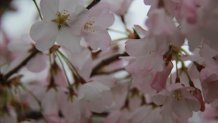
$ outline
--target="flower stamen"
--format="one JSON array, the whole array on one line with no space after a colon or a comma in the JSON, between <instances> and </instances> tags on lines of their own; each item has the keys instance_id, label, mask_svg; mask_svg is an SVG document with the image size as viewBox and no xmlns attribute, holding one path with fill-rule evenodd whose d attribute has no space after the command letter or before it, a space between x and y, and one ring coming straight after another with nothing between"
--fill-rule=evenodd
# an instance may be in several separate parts
<instances>
[{"instance_id":1,"label":"flower stamen","mask_svg":"<svg viewBox=\"0 0 218 123\"><path fill-rule=\"evenodd\" d=\"M68 19L69 21L69 16L71 15L67 14L67 11L65 10L61 13L62 12L57 12L56 14L56 18L53 20L51 21L54 22L57 24L59 30L60 30L62 26L68 26L67 21Z\"/></svg>"},{"instance_id":2,"label":"flower stamen","mask_svg":"<svg viewBox=\"0 0 218 123\"><path fill-rule=\"evenodd\" d=\"M175 97L177 101L179 101L183 99L182 92L180 90L176 90L174 93L174 97Z\"/></svg>"},{"instance_id":3,"label":"flower stamen","mask_svg":"<svg viewBox=\"0 0 218 123\"><path fill-rule=\"evenodd\" d=\"M96 22L92 21L87 21L89 22L86 22L84 26L84 30L90 32L95 32L94 27L94 23Z\"/></svg>"}]
</instances>

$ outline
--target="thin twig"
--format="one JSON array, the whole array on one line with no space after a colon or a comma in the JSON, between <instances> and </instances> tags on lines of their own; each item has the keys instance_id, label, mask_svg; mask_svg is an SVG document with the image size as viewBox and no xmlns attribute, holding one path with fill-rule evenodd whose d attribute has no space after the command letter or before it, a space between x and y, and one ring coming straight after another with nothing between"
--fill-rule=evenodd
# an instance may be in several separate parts
<instances>
[{"instance_id":1,"label":"thin twig","mask_svg":"<svg viewBox=\"0 0 218 123\"><path fill-rule=\"evenodd\" d=\"M34 57L39 53L41 53L36 49L34 48L30 55L25 58L19 65L4 75L4 79L6 80L12 76L12 75L16 73L23 67Z\"/></svg>"},{"instance_id":2,"label":"thin twig","mask_svg":"<svg viewBox=\"0 0 218 123\"><path fill-rule=\"evenodd\" d=\"M61 58L58 54L59 53L55 53L58 58L60 62L65 75L65 76L69 87L71 84L67 74L66 69L65 70L64 64Z\"/></svg>"},{"instance_id":3,"label":"thin twig","mask_svg":"<svg viewBox=\"0 0 218 123\"><path fill-rule=\"evenodd\" d=\"M81 77L79 73L75 67L74 66L69 60L62 52L58 50L57 53L59 53L65 61L66 63L72 71L73 74L75 78L74 79L81 82L82 83L86 83L86 81L82 78L84 77Z\"/></svg>"},{"instance_id":4,"label":"thin twig","mask_svg":"<svg viewBox=\"0 0 218 123\"><path fill-rule=\"evenodd\" d=\"M42 15L40 11L39 7L36 1L37 0L33 0L34 3L36 7L38 12L41 19L42 20L43 20Z\"/></svg>"},{"instance_id":5,"label":"thin twig","mask_svg":"<svg viewBox=\"0 0 218 123\"><path fill-rule=\"evenodd\" d=\"M93 0L93 2L87 6L87 9L90 9L100 2L100 0Z\"/></svg>"},{"instance_id":6,"label":"thin twig","mask_svg":"<svg viewBox=\"0 0 218 123\"><path fill-rule=\"evenodd\" d=\"M102 60L99 64L94 67L92 71L91 76L93 76L97 74L99 70L105 66L106 66L118 60L119 60L120 57L124 56L128 56L128 55L125 51L124 53L118 54L115 55L106 59Z\"/></svg>"}]
</instances>

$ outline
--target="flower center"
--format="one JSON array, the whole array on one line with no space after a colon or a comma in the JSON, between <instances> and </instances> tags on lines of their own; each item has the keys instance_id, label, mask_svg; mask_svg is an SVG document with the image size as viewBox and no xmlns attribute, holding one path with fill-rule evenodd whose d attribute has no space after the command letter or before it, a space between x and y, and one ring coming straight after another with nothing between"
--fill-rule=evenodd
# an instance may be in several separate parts
<instances>
[{"instance_id":1,"label":"flower center","mask_svg":"<svg viewBox=\"0 0 218 123\"><path fill-rule=\"evenodd\" d=\"M56 18L53 20L51 21L54 22L57 24L59 30L60 30L62 26L68 26L67 21L68 19L69 21L69 16L70 16L65 9L61 14L61 12L57 12L56 14Z\"/></svg>"},{"instance_id":2,"label":"flower center","mask_svg":"<svg viewBox=\"0 0 218 123\"><path fill-rule=\"evenodd\" d=\"M176 90L174 93L174 97L175 97L177 101L179 101L183 99L182 92L180 90Z\"/></svg>"},{"instance_id":3,"label":"flower center","mask_svg":"<svg viewBox=\"0 0 218 123\"><path fill-rule=\"evenodd\" d=\"M89 22L86 22L84 26L84 30L88 32L95 32L94 27L94 23L96 22L92 21L87 21Z\"/></svg>"}]
</instances>

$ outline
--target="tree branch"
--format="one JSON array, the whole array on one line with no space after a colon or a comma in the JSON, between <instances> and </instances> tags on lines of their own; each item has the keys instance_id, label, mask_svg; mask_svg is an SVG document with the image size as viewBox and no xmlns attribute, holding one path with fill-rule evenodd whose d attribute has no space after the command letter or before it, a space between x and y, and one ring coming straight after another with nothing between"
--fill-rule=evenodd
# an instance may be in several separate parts
<instances>
[{"instance_id":1,"label":"tree branch","mask_svg":"<svg viewBox=\"0 0 218 123\"><path fill-rule=\"evenodd\" d=\"M118 60L119 60L119 58L123 56L127 56L129 55L125 52L123 53L114 55L114 56L108 58L103 60L97 65L93 68L91 75L91 77L97 74L102 67L103 69L103 67L108 65Z\"/></svg>"},{"instance_id":2,"label":"tree branch","mask_svg":"<svg viewBox=\"0 0 218 123\"><path fill-rule=\"evenodd\" d=\"M87 6L87 9L90 9L100 2L100 0L93 0L93 2Z\"/></svg>"},{"instance_id":3,"label":"tree branch","mask_svg":"<svg viewBox=\"0 0 218 123\"><path fill-rule=\"evenodd\" d=\"M39 52L37 49L33 48L33 49L30 55L25 58L19 65L7 73L3 76L4 80L6 80L11 77L14 73L16 73L29 62L32 58L36 56Z\"/></svg>"}]
</instances>

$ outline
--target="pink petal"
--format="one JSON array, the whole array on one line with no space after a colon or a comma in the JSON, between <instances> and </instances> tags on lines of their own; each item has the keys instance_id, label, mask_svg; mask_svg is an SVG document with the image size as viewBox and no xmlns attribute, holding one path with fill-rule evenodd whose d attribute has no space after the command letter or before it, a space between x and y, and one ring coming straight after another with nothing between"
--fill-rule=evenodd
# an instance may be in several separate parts
<instances>
[{"instance_id":1,"label":"pink petal","mask_svg":"<svg viewBox=\"0 0 218 123\"><path fill-rule=\"evenodd\" d=\"M36 72L36 73L40 72L46 68L46 57L43 55L38 55L29 62L28 63L26 67L28 67L26 68L32 72Z\"/></svg>"},{"instance_id":2,"label":"pink petal","mask_svg":"<svg viewBox=\"0 0 218 123\"><path fill-rule=\"evenodd\" d=\"M73 35L70 29L71 28L69 28L65 27L67 28L62 28L57 36L56 41L57 42L64 47L72 52L72 53L77 52L81 50L80 41L81 41L81 37L79 36Z\"/></svg>"},{"instance_id":3,"label":"pink petal","mask_svg":"<svg viewBox=\"0 0 218 123\"><path fill-rule=\"evenodd\" d=\"M112 94L110 90L110 88L105 85L100 83L101 82L97 82L93 81L95 82L90 82L82 86L81 87L79 90L79 98L81 102L82 105L86 107L92 111L99 113L101 113L107 111L111 107L112 103Z\"/></svg>"},{"instance_id":4,"label":"pink petal","mask_svg":"<svg viewBox=\"0 0 218 123\"><path fill-rule=\"evenodd\" d=\"M115 19L113 14L110 11L107 4L104 3L106 2L101 2L98 4L90 10L89 11L88 15L87 16L88 19L90 20L94 20L97 27L103 29L105 29L113 24L114 20Z\"/></svg>"},{"instance_id":5,"label":"pink petal","mask_svg":"<svg viewBox=\"0 0 218 123\"><path fill-rule=\"evenodd\" d=\"M133 39L131 39L127 41L126 44L126 49L127 53L131 56L135 56L135 57L139 56L143 56L145 54L144 50L145 52L145 47L146 43L145 43L144 39L138 39L140 40Z\"/></svg>"},{"instance_id":6,"label":"pink petal","mask_svg":"<svg viewBox=\"0 0 218 123\"><path fill-rule=\"evenodd\" d=\"M92 48L95 49L101 48L102 50L106 50L110 45L111 44L111 40L110 36L106 30L99 29L97 30L96 31L92 33L93 32L87 33L85 33L84 36L85 39Z\"/></svg>"},{"instance_id":7,"label":"pink petal","mask_svg":"<svg viewBox=\"0 0 218 123\"><path fill-rule=\"evenodd\" d=\"M40 5L41 9L40 10L42 14L44 20L46 21L50 21L54 19L55 19L56 15L57 11L58 13L59 0L41 0Z\"/></svg>"},{"instance_id":8,"label":"pink petal","mask_svg":"<svg viewBox=\"0 0 218 123\"><path fill-rule=\"evenodd\" d=\"M133 1L134 0L122 0L122 3L119 9L116 13L119 15L125 15Z\"/></svg>"},{"instance_id":9,"label":"pink petal","mask_svg":"<svg viewBox=\"0 0 218 123\"><path fill-rule=\"evenodd\" d=\"M166 87L166 83L169 75L170 74L173 67L172 63L169 63L168 66L167 66L162 70L164 71L158 72L156 73L152 82L151 87L156 90L159 91L160 91Z\"/></svg>"},{"instance_id":10,"label":"pink petal","mask_svg":"<svg viewBox=\"0 0 218 123\"><path fill-rule=\"evenodd\" d=\"M51 22L39 22L35 23L31 28L30 33L31 38L36 42L36 48L40 50L40 51L44 51L51 47L54 44L56 36L58 32L58 29L56 24Z\"/></svg>"},{"instance_id":11,"label":"pink petal","mask_svg":"<svg viewBox=\"0 0 218 123\"><path fill-rule=\"evenodd\" d=\"M60 12L65 10L66 11L71 12L69 13L76 12L77 8L78 9L77 7L81 8L82 6L82 1L78 0L58 0L60 1L59 4L59 10ZM84 6L83 8L85 8Z\"/></svg>"}]
</instances>

